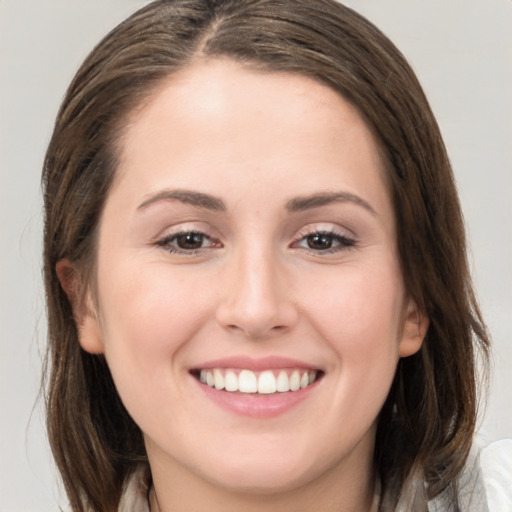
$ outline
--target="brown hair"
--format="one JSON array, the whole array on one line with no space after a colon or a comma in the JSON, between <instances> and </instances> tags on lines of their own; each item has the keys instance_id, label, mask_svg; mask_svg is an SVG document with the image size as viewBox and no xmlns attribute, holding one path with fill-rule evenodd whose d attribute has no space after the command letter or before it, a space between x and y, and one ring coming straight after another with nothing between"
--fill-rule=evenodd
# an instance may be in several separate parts
<instances>
[{"instance_id":1,"label":"brown hair","mask_svg":"<svg viewBox=\"0 0 512 512\"><path fill-rule=\"evenodd\" d=\"M355 12L331 0L160 0L147 5L112 31L88 56L70 85L58 116L44 164L43 178L45 206L44 264L49 328L46 387L48 432L51 446L73 510L116 511L124 479L146 457L141 433L122 405L103 356L88 354L80 348L72 308L59 282L55 269L58 261L67 257L75 266L85 287L91 283L99 218L115 172L119 152L117 144L128 115L145 100L162 80L198 58L226 57L261 69L299 73L326 83L356 106L376 135L388 171L396 217L399 249L406 290L431 323L420 353L400 360L390 393L378 419L375 464L384 494L393 508L409 474L419 468L428 485L429 498L448 488L456 495L456 480L464 465L473 438L477 405L475 367L477 353L487 355L489 341L472 289L468 268L463 221L449 161L435 120L416 77L399 51L376 27Z\"/></svg>"}]
</instances>

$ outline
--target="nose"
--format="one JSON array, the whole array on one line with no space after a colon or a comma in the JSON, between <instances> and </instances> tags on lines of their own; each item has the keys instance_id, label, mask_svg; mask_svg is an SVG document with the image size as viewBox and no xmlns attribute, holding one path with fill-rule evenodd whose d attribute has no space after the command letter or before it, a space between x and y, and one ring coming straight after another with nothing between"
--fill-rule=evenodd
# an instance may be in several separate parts
<instances>
[{"instance_id":1,"label":"nose","mask_svg":"<svg viewBox=\"0 0 512 512\"><path fill-rule=\"evenodd\" d=\"M255 340L268 338L270 336L290 330L298 320L298 313L293 298L289 279L285 268L270 251L247 251L247 253L234 256L226 266L225 283L223 287L223 294L216 313L218 323L224 328Z\"/></svg>"}]
</instances>

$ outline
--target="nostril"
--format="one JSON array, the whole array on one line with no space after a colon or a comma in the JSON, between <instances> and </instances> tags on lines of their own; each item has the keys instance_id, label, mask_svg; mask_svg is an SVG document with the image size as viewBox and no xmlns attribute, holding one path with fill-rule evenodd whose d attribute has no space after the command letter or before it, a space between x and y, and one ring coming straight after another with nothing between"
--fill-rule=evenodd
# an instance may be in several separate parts
<instances>
[{"instance_id":1,"label":"nostril","mask_svg":"<svg viewBox=\"0 0 512 512\"><path fill-rule=\"evenodd\" d=\"M235 334L244 335L252 339L264 339L285 332L289 327L285 325L277 325L273 326L268 324L258 323L252 324L248 322L240 325L232 324L225 325L225 328Z\"/></svg>"},{"instance_id":2,"label":"nostril","mask_svg":"<svg viewBox=\"0 0 512 512\"><path fill-rule=\"evenodd\" d=\"M260 282L258 286L253 283L244 284L244 282L239 282L231 294L227 294L219 304L216 311L216 318L219 325L233 333L243 334L251 338L264 338L270 335L281 333L294 325L298 317L297 309L284 289L280 288L279 292L275 290L271 293L262 289L264 285Z\"/></svg>"}]
</instances>

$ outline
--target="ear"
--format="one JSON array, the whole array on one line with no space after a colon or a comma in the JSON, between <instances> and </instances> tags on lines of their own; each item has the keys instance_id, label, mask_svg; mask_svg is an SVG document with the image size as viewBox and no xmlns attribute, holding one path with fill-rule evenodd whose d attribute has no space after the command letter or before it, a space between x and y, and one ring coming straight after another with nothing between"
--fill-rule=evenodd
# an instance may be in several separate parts
<instances>
[{"instance_id":1,"label":"ear","mask_svg":"<svg viewBox=\"0 0 512 512\"><path fill-rule=\"evenodd\" d=\"M102 340L101 331L94 305L88 285L82 282L81 275L74 265L68 259L63 259L58 262L56 266L56 272L61 285L69 300L73 311L73 315L77 328L80 346L86 351L90 353L97 354L104 353L104 345ZM87 286L88 290L84 293L83 286Z\"/></svg>"},{"instance_id":2,"label":"ear","mask_svg":"<svg viewBox=\"0 0 512 512\"><path fill-rule=\"evenodd\" d=\"M427 331L429 323L428 317L418 309L412 298L407 305L402 335L399 348L399 353L400 357L406 357L415 354L421 347Z\"/></svg>"}]
</instances>

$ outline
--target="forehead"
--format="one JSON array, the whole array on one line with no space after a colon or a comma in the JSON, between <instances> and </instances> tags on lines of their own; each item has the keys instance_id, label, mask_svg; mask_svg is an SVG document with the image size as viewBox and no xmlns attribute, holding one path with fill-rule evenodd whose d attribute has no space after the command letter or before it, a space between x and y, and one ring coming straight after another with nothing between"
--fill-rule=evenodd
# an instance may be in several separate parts
<instances>
[{"instance_id":1,"label":"forehead","mask_svg":"<svg viewBox=\"0 0 512 512\"><path fill-rule=\"evenodd\" d=\"M233 61L220 59L197 63L165 79L141 107L130 116L121 141L121 156L117 182L132 181L138 190L168 186L201 189L209 178L209 186L217 196L225 193L227 174L249 182L271 182L285 190L295 188L298 196L319 188L326 188L325 180L330 178L343 179L338 185L353 188L358 178L372 177L364 183L370 195L387 195L385 173L375 139L370 129L355 108L335 91L322 83L301 75L281 72L269 72L247 68Z\"/></svg>"}]
</instances>

